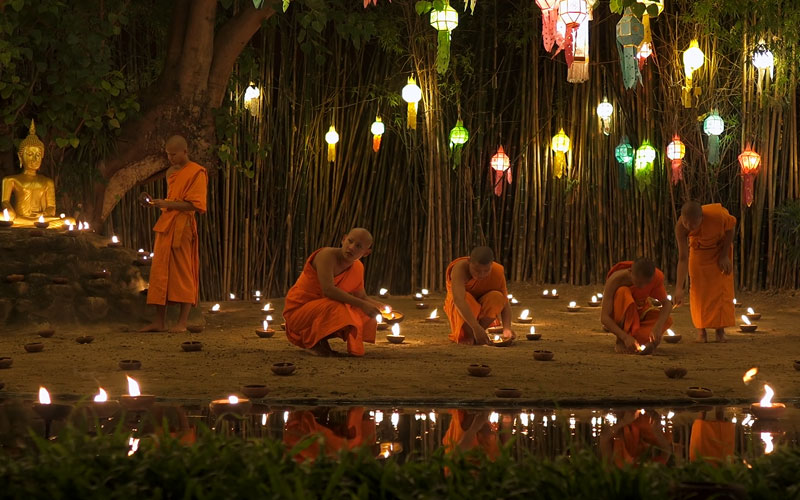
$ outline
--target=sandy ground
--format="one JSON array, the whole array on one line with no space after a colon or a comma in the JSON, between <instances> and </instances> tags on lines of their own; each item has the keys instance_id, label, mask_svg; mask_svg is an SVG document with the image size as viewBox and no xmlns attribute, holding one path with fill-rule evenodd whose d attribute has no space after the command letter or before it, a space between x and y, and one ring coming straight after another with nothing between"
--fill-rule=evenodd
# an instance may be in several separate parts
<instances>
[{"instance_id":1,"label":"sandy ground","mask_svg":"<svg viewBox=\"0 0 800 500\"><path fill-rule=\"evenodd\" d=\"M598 309L585 308L576 314L565 311L570 299L584 304L599 287L559 287L560 300L541 299L541 287L518 283L509 288L521 302L514 310L531 309L541 341L524 340L528 326L515 325L521 340L508 348L460 346L449 343L447 322L432 324L423 320L431 310L416 310L410 297L392 297L386 301L407 315L401 326L407 342L401 345L390 345L380 331L375 345L368 345L364 358L319 358L289 344L282 331L269 339L258 338L254 332L263 317L260 305L247 302L224 302L220 314L205 316L205 330L199 334L145 334L126 332L121 323L81 327L58 327L54 338L40 339L31 328L0 335L0 356L12 356L13 367L0 372L6 395L32 397L41 383L57 395L87 396L96 392L99 384L115 396L127 392L125 373L117 367L119 359L141 359L143 369L130 373L140 382L143 392L173 399L206 399L235 393L245 383L266 383L272 389L268 399L277 402L435 402L449 404L494 400L494 388L511 387L522 390L521 402L567 404L599 402L676 402L685 399L688 386L704 386L713 389L715 397L727 400L755 400L761 397L763 382L771 384L779 399L800 398L800 373L793 368L793 361L800 358L797 332L800 321L800 292L739 293L737 299L763 314L756 334L743 334L730 330L728 343L693 344L694 334L687 306L673 313L675 331L684 335L681 344L662 344L653 356L615 355L612 335L601 330ZM272 363L289 360L299 366L296 374L279 378L269 371ZM488 378L467 377L466 368L469 363L487 363L493 368ZM688 370L687 378L678 381L666 378L663 368L680 365ZM179 344L189 338L203 341L202 352L183 353ZM536 362L532 356L534 349L548 349L556 353L553 362ZM758 379L745 386L741 375L754 365L760 369ZM23 343L41 341L46 347L42 353L25 353ZM74 339L83 333L95 336L93 344L79 345ZM441 307L442 295L430 299L431 307ZM277 309L273 316L278 319L283 300L272 300ZM331 347L344 351L344 343L335 339Z\"/></svg>"}]
</instances>

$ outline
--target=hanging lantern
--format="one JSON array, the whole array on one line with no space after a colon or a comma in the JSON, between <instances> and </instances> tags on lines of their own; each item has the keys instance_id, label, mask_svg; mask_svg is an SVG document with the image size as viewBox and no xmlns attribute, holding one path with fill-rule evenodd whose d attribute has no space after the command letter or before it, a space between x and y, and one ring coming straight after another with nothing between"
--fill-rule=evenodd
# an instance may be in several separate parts
<instances>
[{"instance_id":1,"label":"hanging lantern","mask_svg":"<svg viewBox=\"0 0 800 500\"><path fill-rule=\"evenodd\" d=\"M769 72L769 78L772 79L774 75L774 58L773 54L766 45L764 39L761 39L757 45L752 55L752 62L758 73L757 80L757 93L759 96L762 92L763 86L763 82L766 77L768 70Z\"/></svg>"},{"instance_id":2,"label":"hanging lantern","mask_svg":"<svg viewBox=\"0 0 800 500\"><path fill-rule=\"evenodd\" d=\"M630 8L626 8L622 17L616 26L616 38L618 51L622 68L624 87L628 89L633 88L637 81L641 81L641 75L636 58L636 54L640 45L644 37L644 28L642 22L633 15Z\"/></svg>"},{"instance_id":3,"label":"hanging lantern","mask_svg":"<svg viewBox=\"0 0 800 500\"><path fill-rule=\"evenodd\" d=\"M672 182L674 186L681 180L683 180L682 169L682 160L685 155L685 146L678 135L675 135L669 144L666 151L667 157L671 160Z\"/></svg>"},{"instance_id":4,"label":"hanging lantern","mask_svg":"<svg viewBox=\"0 0 800 500\"><path fill-rule=\"evenodd\" d=\"M737 157L740 164L741 174L743 177L743 198L746 205L750 207L753 201L754 195L754 180L759 168L761 159L760 155L751 149L748 144L744 151Z\"/></svg>"},{"instance_id":5,"label":"hanging lantern","mask_svg":"<svg viewBox=\"0 0 800 500\"><path fill-rule=\"evenodd\" d=\"M705 56L700 48L697 40L693 39L690 43L689 47L683 54L683 61L686 80L686 84L683 90L683 98L685 108L692 108L692 99L693 95L700 95L701 89L699 88L693 89L692 81L693 73L703 66Z\"/></svg>"},{"instance_id":6,"label":"hanging lantern","mask_svg":"<svg viewBox=\"0 0 800 500\"><path fill-rule=\"evenodd\" d=\"M336 145L339 141L339 136L332 124L329 130L325 136L325 140L328 145L328 151L327 158L328 162L334 162L336 155Z\"/></svg>"},{"instance_id":7,"label":"hanging lantern","mask_svg":"<svg viewBox=\"0 0 800 500\"><path fill-rule=\"evenodd\" d=\"M438 31L438 40L436 65L437 71L441 74L445 73L449 65L450 53L450 43L451 33L458 25L458 12L450 6L448 1L445 1L443 10L432 9L430 16L430 25Z\"/></svg>"},{"instance_id":8,"label":"hanging lantern","mask_svg":"<svg viewBox=\"0 0 800 500\"><path fill-rule=\"evenodd\" d=\"M574 49L572 65L568 67L567 76L567 81L571 83L581 83L589 80L589 21L590 17L588 16L578 27L573 44ZM589 10L590 15L592 10Z\"/></svg>"},{"instance_id":9,"label":"hanging lantern","mask_svg":"<svg viewBox=\"0 0 800 500\"><path fill-rule=\"evenodd\" d=\"M385 127L382 121L380 116L376 116L376 120L372 123L371 128L371 132L373 135L373 151L378 152L380 148L381 140L382 136L385 131Z\"/></svg>"},{"instance_id":10,"label":"hanging lantern","mask_svg":"<svg viewBox=\"0 0 800 500\"><path fill-rule=\"evenodd\" d=\"M561 178L564 172L566 165L566 158L565 154L569 151L570 145L570 139L561 128L558 134L554 135L551 141L551 147L555 154L555 160L553 170L554 177Z\"/></svg>"},{"instance_id":11,"label":"hanging lantern","mask_svg":"<svg viewBox=\"0 0 800 500\"><path fill-rule=\"evenodd\" d=\"M653 166L656 156L656 150L646 139L638 149L637 148L635 159L635 176L640 192L650 185L652 181Z\"/></svg>"},{"instance_id":12,"label":"hanging lantern","mask_svg":"<svg viewBox=\"0 0 800 500\"><path fill-rule=\"evenodd\" d=\"M462 119L458 118L456 125L450 132L449 135L450 147L453 151L454 163L453 168L460 166L461 150L469 138L469 132L463 125Z\"/></svg>"},{"instance_id":13,"label":"hanging lantern","mask_svg":"<svg viewBox=\"0 0 800 500\"><path fill-rule=\"evenodd\" d=\"M260 94L260 90L255 86L254 82L250 82L250 84L245 91L244 98L244 107L249 111L252 116L256 116L258 112L258 107Z\"/></svg>"},{"instance_id":14,"label":"hanging lantern","mask_svg":"<svg viewBox=\"0 0 800 500\"><path fill-rule=\"evenodd\" d=\"M603 100L597 107L597 113L601 121L602 132L606 135L610 135L610 122L614 109L612 104L608 102L607 98L605 96Z\"/></svg>"},{"instance_id":15,"label":"hanging lantern","mask_svg":"<svg viewBox=\"0 0 800 500\"><path fill-rule=\"evenodd\" d=\"M639 3L645 6L645 10L642 15L642 22L644 30L643 39L640 45L637 54L640 70L644 65L648 57L653 54L653 44L650 23L650 18L658 16L664 9L663 1L647 0L638 0Z\"/></svg>"},{"instance_id":16,"label":"hanging lantern","mask_svg":"<svg viewBox=\"0 0 800 500\"><path fill-rule=\"evenodd\" d=\"M713 165L718 164L720 160L719 155L719 136L724 132L724 121L718 113L717 109L712 109L703 122L703 131L709 136L708 143L708 162Z\"/></svg>"},{"instance_id":17,"label":"hanging lantern","mask_svg":"<svg viewBox=\"0 0 800 500\"><path fill-rule=\"evenodd\" d=\"M565 55L568 67L572 67L575 51L575 43L578 29L581 23L588 19L588 9L586 4L586 0L561 0L559 4L559 18L565 25Z\"/></svg>"},{"instance_id":18,"label":"hanging lantern","mask_svg":"<svg viewBox=\"0 0 800 500\"><path fill-rule=\"evenodd\" d=\"M502 193L502 185L504 174L509 185L512 181L510 166L510 160L504 151L502 144L491 159L490 164L493 170L494 186L494 193L499 197Z\"/></svg>"},{"instance_id":19,"label":"hanging lantern","mask_svg":"<svg viewBox=\"0 0 800 500\"><path fill-rule=\"evenodd\" d=\"M633 146L630 143L627 136L623 136L620 142L615 149L615 157L619 165L619 188L625 191L628 187L633 165L635 154Z\"/></svg>"},{"instance_id":20,"label":"hanging lantern","mask_svg":"<svg viewBox=\"0 0 800 500\"><path fill-rule=\"evenodd\" d=\"M407 127L416 130L417 114L417 104L421 99L421 91L420 87L416 85L415 78L412 76L408 78L407 85L402 90L402 99L408 103L407 123Z\"/></svg>"},{"instance_id":21,"label":"hanging lantern","mask_svg":"<svg viewBox=\"0 0 800 500\"><path fill-rule=\"evenodd\" d=\"M536 0L536 3L542 11L542 33L544 48L549 52L551 52L556 39L556 25L559 17L558 12L559 0Z\"/></svg>"}]
</instances>

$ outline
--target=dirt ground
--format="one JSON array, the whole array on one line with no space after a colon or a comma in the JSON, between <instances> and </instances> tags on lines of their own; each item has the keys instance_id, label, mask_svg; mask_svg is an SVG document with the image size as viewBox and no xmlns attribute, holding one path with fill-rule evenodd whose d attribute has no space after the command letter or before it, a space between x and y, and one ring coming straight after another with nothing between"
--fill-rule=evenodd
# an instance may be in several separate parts
<instances>
[{"instance_id":1,"label":"dirt ground","mask_svg":"<svg viewBox=\"0 0 800 500\"><path fill-rule=\"evenodd\" d=\"M688 306L675 311L673 330L684 335L680 344L662 344L653 356L615 355L612 335L601 330L598 310L586 307L574 314L565 309L571 299L583 305L600 287L559 287L559 300L541 299L542 286L511 284L510 289L520 301L513 313L529 307L542 340L529 342L523 337L529 326L514 325L521 339L508 348L461 346L449 343L446 320L434 325L423 320L431 311L415 309L411 297L390 297L387 302L407 315L401 327L407 343L390 345L380 331L376 344L367 346L364 358L318 358L288 343L282 331L269 339L258 338L254 332L263 318L262 305L248 302L223 302L220 314L205 316L205 330L199 334L144 334L127 332L122 323L77 328L57 327L54 338L40 339L32 328L4 333L0 338L0 355L13 357L13 367L0 372L6 395L33 397L41 384L57 395L87 396L96 393L99 384L113 396L128 392L124 372L117 367L119 359L141 359L142 370L129 373L140 382L143 392L166 398L183 400L216 398L237 392L243 384L266 383L272 389L268 399L277 403L426 402L453 404L493 400L495 387L520 388L523 401L562 404L640 402L675 402L686 399L688 386L704 386L712 389L716 398L754 400L761 398L763 382L772 385L779 399L800 398L800 372L793 369L793 361L800 358L797 332L800 321L800 292L738 293L737 300L763 314L756 334L744 334L729 328L729 343L695 344ZM296 363L296 374L285 378L271 374L270 365L284 360ZM490 377L483 378L467 377L466 368L469 363L487 363L493 368ZM179 344L189 338L203 341L202 352L183 353ZM668 379L662 369L677 365L689 370L685 379ZM553 362L534 361L533 349L547 349L556 353ZM761 371L754 382L745 386L741 375L754 365ZM25 353L23 343L39 341L46 345L42 353ZM74 338L87 334L96 337L92 344L78 345ZM428 300L441 314L442 294ZM344 343L338 340L330 342L334 349L344 351ZM273 300L278 320L283 300Z\"/></svg>"}]
</instances>

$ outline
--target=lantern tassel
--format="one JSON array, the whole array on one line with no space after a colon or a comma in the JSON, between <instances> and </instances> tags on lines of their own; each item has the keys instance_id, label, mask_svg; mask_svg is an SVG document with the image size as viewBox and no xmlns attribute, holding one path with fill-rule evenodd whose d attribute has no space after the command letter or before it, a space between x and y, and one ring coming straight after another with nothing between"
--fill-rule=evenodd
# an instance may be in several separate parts
<instances>
[{"instance_id":1,"label":"lantern tassel","mask_svg":"<svg viewBox=\"0 0 800 500\"><path fill-rule=\"evenodd\" d=\"M417 103L412 102L408 103L407 122L407 126L411 129L416 130L417 123Z\"/></svg>"},{"instance_id":2,"label":"lantern tassel","mask_svg":"<svg viewBox=\"0 0 800 500\"><path fill-rule=\"evenodd\" d=\"M752 174L745 174L743 177L743 197L746 205L749 207L752 205L754 198L754 184L755 176Z\"/></svg>"},{"instance_id":3,"label":"lantern tassel","mask_svg":"<svg viewBox=\"0 0 800 500\"><path fill-rule=\"evenodd\" d=\"M569 24L566 28L565 52L565 56L568 68L571 68L574 61L575 47L575 39L577 34L577 30L579 25L573 24Z\"/></svg>"},{"instance_id":4,"label":"lantern tassel","mask_svg":"<svg viewBox=\"0 0 800 500\"><path fill-rule=\"evenodd\" d=\"M452 167L454 171L460 166L461 160L461 150L463 146L459 144L451 144L451 148L453 152L453 165Z\"/></svg>"},{"instance_id":5,"label":"lantern tassel","mask_svg":"<svg viewBox=\"0 0 800 500\"><path fill-rule=\"evenodd\" d=\"M552 50L556 40L556 35L558 16L558 8L547 9L542 11L542 29L543 45L547 52L552 52Z\"/></svg>"},{"instance_id":6,"label":"lantern tassel","mask_svg":"<svg viewBox=\"0 0 800 500\"><path fill-rule=\"evenodd\" d=\"M372 147L374 152L378 152L380 148L382 135L374 135L373 138L373 143Z\"/></svg>"},{"instance_id":7,"label":"lantern tassel","mask_svg":"<svg viewBox=\"0 0 800 500\"><path fill-rule=\"evenodd\" d=\"M719 136L715 135L709 135L708 144L708 162L712 165L718 164L720 160L719 155Z\"/></svg>"},{"instance_id":8,"label":"lantern tassel","mask_svg":"<svg viewBox=\"0 0 800 500\"><path fill-rule=\"evenodd\" d=\"M328 144L328 151L327 158L328 162L333 162L335 161L336 153L336 149L335 144Z\"/></svg>"},{"instance_id":9,"label":"lantern tassel","mask_svg":"<svg viewBox=\"0 0 800 500\"><path fill-rule=\"evenodd\" d=\"M493 173L494 181L494 194L498 197L502 195L503 179L504 175L502 171L493 170L494 174Z\"/></svg>"},{"instance_id":10,"label":"lantern tassel","mask_svg":"<svg viewBox=\"0 0 800 500\"><path fill-rule=\"evenodd\" d=\"M438 32L438 39L436 63L436 67L437 73L442 74L446 73L449 65L450 57L450 31L443 30Z\"/></svg>"},{"instance_id":11,"label":"lantern tassel","mask_svg":"<svg viewBox=\"0 0 800 500\"><path fill-rule=\"evenodd\" d=\"M558 178L560 179L563 175L566 165L566 158L564 152L560 151L556 152L554 167L554 177Z\"/></svg>"},{"instance_id":12,"label":"lantern tassel","mask_svg":"<svg viewBox=\"0 0 800 500\"><path fill-rule=\"evenodd\" d=\"M672 181L673 185L677 185L679 181L683 180L682 169L682 160L678 159L672 161Z\"/></svg>"},{"instance_id":13,"label":"lantern tassel","mask_svg":"<svg viewBox=\"0 0 800 500\"><path fill-rule=\"evenodd\" d=\"M618 183L621 190L626 190L629 188L630 178L633 163L632 162L620 163L619 166L619 179Z\"/></svg>"}]
</instances>

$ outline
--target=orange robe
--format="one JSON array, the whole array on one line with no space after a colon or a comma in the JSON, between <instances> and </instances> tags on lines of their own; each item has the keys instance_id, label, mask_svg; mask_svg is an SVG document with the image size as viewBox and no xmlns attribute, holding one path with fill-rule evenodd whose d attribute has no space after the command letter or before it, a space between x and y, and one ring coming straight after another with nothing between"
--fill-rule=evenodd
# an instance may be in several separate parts
<instances>
[{"instance_id":1,"label":"orange robe","mask_svg":"<svg viewBox=\"0 0 800 500\"><path fill-rule=\"evenodd\" d=\"M667 294L664 285L664 276L662 270L656 269L652 280L646 287L640 288L633 286L626 286L620 287L615 291L613 317L615 322L626 332L633 336L640 345L649 342L651 332L661 311L648 299L651 297L663 302L667 300ZM624 261L614 265L607 275L607 280L615 272L631 268L633 261ZM671 316L663 325L662 333L668 329L673 323Z\"/></svg>"},{"instance_id":2,"label":"orange robe","mask_svg":"<svg viewBox=\"0 0 800 500\"><path fill-rule=\"evenodd\" d=\"M451 420L447 431L443 439L443 445L446 453L452 453L460 449L462 440L470 426L471 420L468 423L467 419L471 413L463 410L450 410ZM476 449L482 450L490 460L495 461L500 454L497 432L492 430L488 420L469 442L464 444L464 452ZM472 418L479 413L476 411Z\"/></svg>"},{"instance_id":3,"label":"orange robe","mask_svg":"<svg viewBox=\"0 0 800 500\"><path fill-rule=\"evenodd\" d=\"M307 260L301 275L287 294L283 314L286 325L286 332L289 342L303 348L310 348L327 337L334 335L346 341L348 351L351 355L364 356L364 342L375 343L377 324L376 319L368 316L359 308L325 297L322 291L317 272L311 264L320 250L316 250ZM352 294L364 288L364 267L360 261L355 261L349 269L334 277L334 285L343 291Z\"/></svg>"},{"instance_id":4,"label":"orange robe","mask_svg":"<svg viewBox=\"0 0 800 500\"><path fill-rule=\"evenodd\" d=\"M640 415L630 424L623 427L613 439L613 456L614 462L619 468L639 463L648 458L648 454L652 453L651 461L664 464L670 456L664 451L656 447L660 444L653 427L658 424L649 415ZM657 451L651 451L655 446Z\"/></svg>"},{"instance_id":5,"label":"orange robe","mask_svg":"<svg viewBox=\"0 0 800 500\"><path fill-rule=\"evenodd\" d=\"M375 440L375 422L369 419L364 420L364 407L356 407L348 409L345 434L341 435L325 425L318 422L311 411L291 411L286 424L284 434L284 443L290 449L310 435L318 435L321 439L299 451L294 458L298 461L314 461L322 455L332 457L338 452L344 450L351 450L363 445L372 445Z\"/></svg>"},{"instance_id":6,"label":"orange robe","mask_svg":"<svg viewBox=\"0 0 800 500\"><path fill-rule=\"evenodd\" d=\"M481 280L471 279L465 283L466 301L470 309L477 319L488 318L497 318L500 314L508 301L507 297L508 293L503 265L493 262L489 276ZM444 311L449 319L451 330L449 336L451 341L459 343L472 343L472 336L465 331L465 321L454 304L452 290L452 270L456 264L469 259L469 257L462 257L451 262L446 271L446 285L447 293L444 306Z\"/></svg>"},{"instance_id":7,"label":"orange robe","mask_svg":"<svg viewBox=\"0 0 800 500\"><path fill-rule=\"evenodd\" d=\"M156 234L153 257L151 265L147 304L164 305L169 302L197 304L199 285L199 249L197 227L195 212L206 213L207 176L205 168L193 162L188 162L185 166L169 175L167 179L167 201L187 201L195 207L195 211L184 211L164 209L153 229Z\"/></svg>"},{"instance_id":8,"label":"orange robe","mask_svg":"<svg viewBox=\"0 0 800 500\"><path fill-rule=\"evenodd\" d=\"M732 422L718 421L707 421L698 419L693 422L691 432L689 448L690 460L695 461L703 459L713 463L718 463L733 455L735 450L735 426Z\"/></svg>"},{"instance_id":9,"label":"orange robe","mask_svg":"<svg viewBox=\"0 0 800 500\"><path fill-rule=\"evenodd\" d=\"M689 234L689 249L690 307L693 323L696 328L723 328L735 325L734 296L734 274L724 275L719 268L718 262L721 252L720 246L727 230L732 230L736 224L736 220L721 204L709 204L702 207L703 215L702 222L699 228ZM729 258L733 259L733 249L731 245Z\"/></svg>"}]
</instances>

